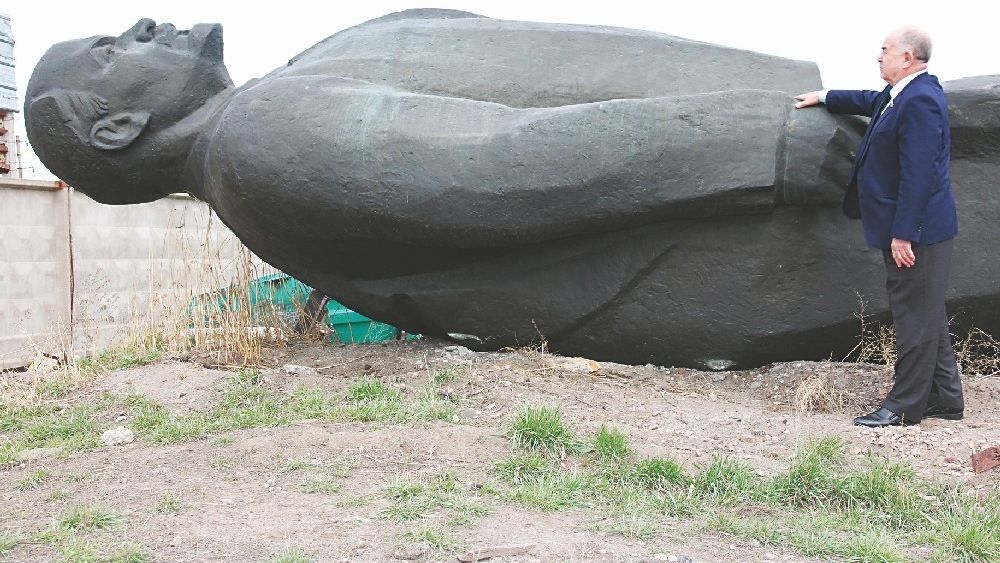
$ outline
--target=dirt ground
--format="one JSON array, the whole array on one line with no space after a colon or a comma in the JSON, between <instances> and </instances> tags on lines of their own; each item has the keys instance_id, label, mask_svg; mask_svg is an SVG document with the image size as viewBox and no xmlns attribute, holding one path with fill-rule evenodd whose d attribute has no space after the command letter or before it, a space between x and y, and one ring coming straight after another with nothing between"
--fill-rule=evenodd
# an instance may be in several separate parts
<instances>
[{"instance_id":1,"label":"dirt ground","mask_svg":"<svg viewBox=\"0 0 1000 563\"><path fill-rule=\"evenodd\" d=\"M301 344L272 352L263 373L268 389L289 394L300 385L338 392L361 374L372 375L408 394L421 387L431 374L447 368L457 376L440 390L459 405L454 420L392 425L303 419L284 426L242 430L161 446L139 439L123 446L105 446L62 457L40 451L34 459L0 470L0 528L28 537L46 528L58 513L73 503L99 505L122 515L124 523L114 533L142 546L154 561L266 561L294 547L315 561L455 561L454 555L423 547L405 535L414 525L381 516L389 503L383 491L396 479L414 479L452 469L460 482L476 485L491 474L494 460L512 452L504 428L521 403L556 404L577 434L592 434L605 422L617 426L640 455L674 456L689 469L708 462L714 454L727 454L747 462L766 475L786 468L797 446L814 437L836 435L846 443L849 453L875 452L911 462L921 476L986 491L1000 487L1000 469L978 475L971 472L970 452L1000 443L1000 378L966 381L967 417L962 421L927 420L918 426L871 430L852 426L849 418L876 404L891 376L882 366L823 362L791 362L744 372L713 372L589 362L530 351L478 353L430 339L362 345ZM549 513L511 503L496 503L489 514L448 530L464 547L535 544L530 553L493 560L521 561L809 561L797 553L711 531L694 520L664 519L660 533L641 540L607 532L600 514L584 508ZM203 366L208 362L194 356L108 373L66 401L85 401L106 390L117 395L140 392L178 413L208 410L218 400L227 371ZM335 494L308 494L300 482L314 468L335 466L351 459ZM820 381L846 409L841 413L800 411L804 383ZM44 541L24 541L5 556L12 561L56 561L60 556ZM40 467L53 476L33 491L15 485ZM161 510L164 498L177 498L176 510ZM106 423L128 424L129 411Z\"/></svg>"}]
</instances>

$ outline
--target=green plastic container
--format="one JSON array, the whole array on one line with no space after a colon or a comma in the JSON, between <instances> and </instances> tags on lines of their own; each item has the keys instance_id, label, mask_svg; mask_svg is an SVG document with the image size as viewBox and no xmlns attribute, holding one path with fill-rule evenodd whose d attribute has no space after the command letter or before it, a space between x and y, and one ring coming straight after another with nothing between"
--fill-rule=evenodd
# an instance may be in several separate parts
<instances>
[{"instance_id":1,"label":"green plastic container","mask_svg":"<svg viewBox=\"0 0 1000 563\"><path fill-rule=\"evenodd\" d=\"M397 330L394 326L371 319L346 307L333 299L329 299L326 305L326 313L322 322L332 329L331 342L367 343L390 340L396 338ZM291 324L295 315L305 307L312 288L285 273L275 273L257 278L250 283L248 295L251 307L268 302L280 313L288 315ZM230 308L234 310L239 307L239 299L226 289L203 295L194 297L187 308L190 315L201 302L215 299L215 306L221 309ZM406 339L417 339L419 335L406 334ZM206 317L205 323L210 325L210 320Z\"/></svg>"}]
</instances>

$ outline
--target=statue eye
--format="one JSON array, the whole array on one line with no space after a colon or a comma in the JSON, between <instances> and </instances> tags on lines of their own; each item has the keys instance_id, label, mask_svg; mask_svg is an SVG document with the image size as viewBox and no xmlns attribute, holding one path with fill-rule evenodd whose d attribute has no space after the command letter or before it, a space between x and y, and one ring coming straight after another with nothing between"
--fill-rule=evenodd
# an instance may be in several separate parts
<instances>
[{"instance_id":1,"label":"statue eye","mask_svg":"<svg viewBox=\"0 0 1000 563\"><path fill-rule=\"evenodd\" d=\"M110 64L114 58L115 54L115 49L113 44L97 46L91 49L91 54L100 64Z\"/></svg>"}]
</instances>

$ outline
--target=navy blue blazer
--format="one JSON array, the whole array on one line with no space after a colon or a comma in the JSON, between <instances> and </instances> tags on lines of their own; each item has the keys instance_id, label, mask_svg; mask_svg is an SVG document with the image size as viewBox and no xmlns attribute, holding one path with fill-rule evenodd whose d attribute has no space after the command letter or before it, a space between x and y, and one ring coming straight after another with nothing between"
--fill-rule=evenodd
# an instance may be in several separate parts
<instances>
[{"instance_id":1,"label":"navy blue blazer","mask_svg":"<svg viewBox=\"0 0 1000 563\"><path fill-rule=\"evenodd\" d=\"M879 116L877 111L890 101L890 86L882 91L829 90L825 103L830 112L873 117L858 147L844 204L844 212L850 217L861 218L867 243L877 248L889 249L892 237L910 241L916 245L928 245L954 237L958 230L955 203L950 186L949 160L951 148L947 100L938 79L926 73L913 79L897 96L891 105Z\"/></svg>"}]
</instances>

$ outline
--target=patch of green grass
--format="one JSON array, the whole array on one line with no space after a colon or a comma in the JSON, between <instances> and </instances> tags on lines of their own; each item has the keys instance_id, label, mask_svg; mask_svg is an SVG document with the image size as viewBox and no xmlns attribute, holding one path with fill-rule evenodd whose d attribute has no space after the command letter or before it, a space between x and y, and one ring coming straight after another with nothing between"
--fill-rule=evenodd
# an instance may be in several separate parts
<instances>
[{"instance_id":1,"label":"patch of green grass","mask_svg":"<svg viewBox=\"0 0 1000 563\"><path fill-rule=\"evenodd\" d=\"M59 409L53 406L33 405L20 405L0 403L0 432L11 432L18 431L24 428L27 424L36 419L44 417Z\"/></svg>"},{"instance_id":2,"label":"patch of green grass","mask_svg":"<svg viewBox=\"0 0 1000 563\"><path fill-rule=\"evenodd\" d=\"M85 405L70 408L20 411L16 419L8 419L6 424L13 427L14 434L10 440L0 446L0 463L14 462L19 451L36 448L58 448L67 453L75 452L100 445L101 426L98 420L99 411L97 405Z\"/></svg>"},{"instance_id":3,"label":"patch of green grass","mask_svg":"<svg viewBox=\"0 0 1000 563\"><path fill-rule=\"evenodd\" d=\"M494 469L498 476L516 485L529 480L533 480L553 473L555 468L549 459L537 453L517 453L509 457L494 461Z\"/></svg>"},{"instance_id":4,"label":"patch of green grass","mask_svg":"<svg viewBox=\"0 0 1000 563\"><path fill-rule=\"evenodd\" d=\"M53 489L45 498L45 500L50 501L57 501L72 498L72 495L67 491L63 489Z\"/></svg>"},{"instance_id":5,"label":"patch of green grass","mask_svg":"<svg viewBox=\"0 0 1000 563\"><path fill-rule=\"evenodd\" d=\"M282 406L273 394L263 386L263 377L257 369L243 369L230 376L224 385L222 398L210 414L212 431L220 431L278 425L287 422Z\"/></svg>"},{"instance_id":6,"label":"patch of green grass","mask_svg":"<svg viewBox=\"0 0 1000 563\"><path fill-rule=\"evenodd\" d=\"M838 438L825 438L819 442L808 445L797 453L788 471L773 478L764 492L772 501L782 504L801 506L813 506L831 499L837 489L837 478L832 469L833 462L837 459L842 445Z\"/></svg>"},{"instance_id":7,"label":"patch of green grass","mask_svg":"<svg viewBox=\"0 0 1000 563\"><path fill-rule=\"evenodd\" d=\"M454 421L457 411L455 404L451 401L439 396L439 388L432 382L427 385L417 394L416 398L401 410L404 414L403 418L409 421L436 420Z\"/></svg>"},{"instance_id":8,"label":"patch of green grass","mask_svg":"<svg viewBox=\"0 0 1000 563\"><path fill-rule=\"evenodd\" d=\"M602 424L593 441L593 450L600 461L607 462L619 462L625 459L629 455L629 451L626 438L622 432L616 428L610 427L606 424Z\"/></svg>"},{"instance_id":9,"label":"patch of green grass","mask_svg":"<svg viewBox=\"0 0 1000 563\"><path fill-rule=\"evenodd\" d=\"M300 386L293 391L291 402L289 406L291 411L296 417L304 419L330 419L335 417L337 410L335 400L321 389L309 388Z\"/></svg>"},{"instance_id":10,"label":"patch of green grass","mask_svg":"<svg viewBox=\"0 0 1000 563\"><path fill-rule=\"evenodd\" d=\"M35 386L35 394L42 397L46 397L57 398L64 397L77 388L73 378L73 374L67 370L60 370L38 382Z\"/></svg>"},{"instance_id":11,"label":"patch of green grass","mask_svg":"<svg viewBox=\"0 0 1000 563\"><path fill-rule=\"evenodd\" d=\"M6 553L12 550L25 540L21 535L14 532L5 531L0 533L0 556L2 556Z\"/></svg>"},{"instance_id":12,"label":"patch of green grass","mask_svg":"<svg viewBox=\"0 0 1000 563\"><path fill-rule=\"evenodd\" d=\"M660 511L665 515L677 518L681 518L690 517L704 512L706 508L707 502L699 495L691 487L678 489L670 489L658 492L656 496Z\"/></svg>"},{"instance_id":13,"label":"patch of green grass","mask_svg":"<svg viewBox=\"0 0 1000 563\"><path fill-rule=\"evenodd\" d=\"M282 475L315 467L315 464L308 460L302 459L286 459L278 465L277 472Z\"/></svg>"},{"instance_id":14,"label":"patch of green grass","mask_svg":"<svg viewBox=\"0 0 1000 563\"><path fill-rule=\"evenodd\" d=\"M400 400L401 394L399 390L389 387L382 381L373 377L362 377L350 383L347 388L346 393L346 398L350 401L360 402L361 401L381 401L394 402Z\"/></svg>"},{"instance_id":15,"label":"patch of green grass","mask_svg":"<svg viewBox=\"0 0 1000 563\"><path fill-rule=\"evenodd\" d=\"M666 490L672 487L686 485L690 480L684 468L674 459L655 456L640 460L631 471L631 479L634 483L644 488L654 490Z\"/></svg>"},{"instance_id":16,"label":"patch of green grass","mask_svg":"<svg viewBox=\"0 0 1000 563\"><path fill-rule=\"evenodd\" d=\"M657 497L642 491L635 492L629 491L622 491L608 503L610 510L606 521L602 524L602 529L609 533L626 537L644 539L652 536L660 531L659 523L662 518L662 511Z\"/></svg>"},{"instance_id":17,"label":"patch of green grass","mask_svg":"<svg viewBox=\"0 0 1000 563\"><path fill-rule=\"evenodd\" d=\"M459 482L454 472L446 471L437 475L417 481L395 481L385 490L392 503L383 511L382 516L399 521L409 521L422 519L432 510L436 512L442 511L448 514L450 524L461 525L488 514L492 510L475 491L468 489Z\"/></svg>"},{"instance_id":18,"label":"patch of green grass","mask_svg":"<svg viewBox=\"0 0 1000 563\"><path fill-rule=\"evenodd\" d=\"M357 460L345 454L336 457L328 463L326 465L326 470L332 477L343 478L349 477L358 466Z\"/></svg>"},{"instance_id":19,"label":"patch of green grass","mask_svg":"<svg viewBox=\"0 0 1000 563\"><path fill-rule=\"evenodd\" d=\"M69 534L58 538L54 543L58 550L61 563L100 563L102 558L98 555L91 539L73 534Z\"/></svg>"},{"instance_id":20,"label":"patch of green grass","mask_svg":"<svg viewBox=\"0 0 1000 563\"><path fill-rule=\"evenodd\" d=\"M456 370L445 368L437 371L432 375L431 379L434 384L439 385L454 381L457 377L458 374Z\"/></svg>"},{"instance_id":21,"label":"patch of green grass","mask_svg":"<svg viewBox=\"0 0 1000 563\"><path fill-rule=\"evenodd\" d=\"M860 563L903 563L909 560L901 551L894 537L883 531L871 531L850 538L841 545L836 545L830 555L842 557L848 561Z\"/></svg>"},{"instance_id":22,"label":"patch of green grass","mask_svg":"<svg viewBox=\"0 0 1000 563\"><path fill-rule=\"evenodd\" d=\"M306 554L300 547L289 547L268 559L269 563L309 563L314 560Z\"/></svg>"},{"instance_id":23,"label":"patch of green grass","mask_svg":"<svg viewBox=\"0 0 1000 563\"><path fill-rule=\"evenodd\" d=\"M360 508L369 505L376 497L373 495L352 495L340 498L335 501L338 506L341 506L353 508Z\"/></svg>"},{"instance_id":24,"label":"patch of green grass","mask_svg":"<svg viewBox=\"0 0 1000 563\"><path fill-rule=\"evenodd\" d=\"M404 534L405 538L413 542L423 543L440 552L452 553L462 550L462 544L458 541L445 533L434 527L423 526L418 528L411 529Z\"/></svg>"},{"instance_id":25,"label":"patch of green grass","mask_svg":"<svg viewBox=\"0 0 1000 563\"><path fill-rule=\"evenodd\" d=\"M162 358L162 350L155 342L138 345L130 345L108 348L99 352L95 355L83 357L77 360L77 366L83 370L96 371L111 371L130 368L155 362Z\"/></svg>"},{"instance_id":26,"label":"patch of green grass","mask_svg":"<svg viewBox=\"0 0 1000 563\"><path fill-rule=\"evenodd\" d=\"M527 506L546 511L557 511L575 507L586 506L594 501L591 486L592 479L590 475L580 472L567 472L561 471L553 474L526 480L517 486L509 493L509 497Z\"/></svg>"},{"instance_id":27,"label":"patch of green grass","mask_svg":"<svg viewBox=\"0 0 1000 563\"><path fill-rule=\"evenodd\" d=\"M313 494L335 494L340 492L341 486L335 478L323 477L309 477L301 482L299 486L302 492Z\"/></svg>"},{"instance_id":28,"label":"patch of green grass","mask_svg":"<svg viewBox=\"0 0 1000 563\"><path fill-rule=\"evenodd\" d=\"M226 435L222 435L214 438L212 442L216 445L228 445L233 444L235 440L232 436Z\"/></svg>"},{"instance_id":29,"label":"patch of green grass","mask_svg":"<svg viewBox=\"0 0 1000 563\"><path fill-rule=\"evenodd\" d=\"M752 501L759 496L760 486L760 478L749 465L727 457L713 456L713 460L694 477L693 486L698 492L722 504L733 504Z\"/></svg>"},{"instance_id":30,"label":"patch of green grass","mask_svg":"<svg viewBox=\"0 0 1000 563\"><path fill-rule=\"evenodd\" d=\"M398 419L401 411L402 394L399 390L388 386L379 379L371 377L362 377L350 383L347 388L345 394L347 404L338 409L338 417L350 421L365 422L388 421L394 421Z\"/></svg>"},{"instance_id":31,"label":"patch of green grass","mask_svg":"<svg viewBox=\"0 0 1000 563\"><path fill-rule=\"evenodd\" d=\"M163 514L177 514L183 506L177 494L172 491L167 491L156 505L156 511Z\"/></svg>"},{"instance_id":32,"label":"patch of green grass","mask_svg":"<svg viewBox=\"0 0 1000 563\"><path fill-rule=\"evenodd\" d=\"M431 381L418 392L414 399L406 401L400 391L387 385L380 380L372 377L363 377L350 383L345 393L345 404L337 406L334 414L328 417L340 420L359 422L378 422L411 423L422 421L438 420L453 421L457 409L452 401L439 396L439 388Z\"/></svg>"},{"instance_id":33,"label":"patch of green grass","mask_svg":"<svg viewBox=\"0 0 1000 563\"><path fill-rule=\"evenodd\" d=\"M102 559L102 562L113 563L147 563L153 559L143 547L137 544L128 543L117 548L105 558Z\"/></svg>"},{"instance_id":34,"label":"patch of green grass","mask_svg":"<svg viewBox=\"0 0 1000 563\"><path fill-rule=\"evenodd\" d=\"M508 431L513 446L531 452L540 452L563 457L568 453L574 453L582 450L582 445L573 435L569 428L563 421L561 413L558 407L553 405L534 406L530 405L520 405Z\"/></svg>"},{"instance_id":35,"label":"patch of green grass","mask_svg":"<svg viewBox=\"0 0 1000 563\"><path fill-rule=\"evenodd\" d=\"M165 445L189 439L202 437L210 431L211 423L202 413L189 413L182 415L174 415L165 407L153 400L140 395L130 395L125 400L125 405L132 408L132 419L129 425L133 431L154 443Z\"/></svg>"},{"instance_id":36,"label":"patch of green grass","mask_svg":"<svg viewBox=\"0 0 1000 563\"><path fill-rule=\"evenodd\" d=\"M738 517L724 513L717 513L708 523L709 527L746 539L754 540L763 545L779 545L786 539L781 526L774 518L758 518Z\"/></svg>"},{"instance_id":37,"label":"patch of green grass","mask_svg":"<svg viewBox=\"0 0 1000 563\"><path fill-rule=\"evenodd\" d=\"M40 468L31 472L26 476L19 480L15 485L15 489L22 491L34 490L40 488L50 475L49 470L42 468Z\"/></svg>"},{"instance_id":38,"label":"patch of green grass","mask_svg":"<svg viewBox=\"0 0 1000 563\"><path fill-rule=\"evenodd\" d=\"M975 500L952 498L945 514L926 538L928 542L939 546L935 554L940 560L970 562L1000 561L1000 502L988 499L980 504Z\"/></svg>"},{"instance_id":39,"label":"patch of green grass","mask_svg":"<svg viewBox=\"0 0 1000 563\"><path fill-rule=\"evenodd\" d=\"M54 528L61 530L81 530L86 531L110 528L120 523L121 517L112 511L89 505L75 505L59 517L54 523Z\"/></svg>"}]
</instances>

